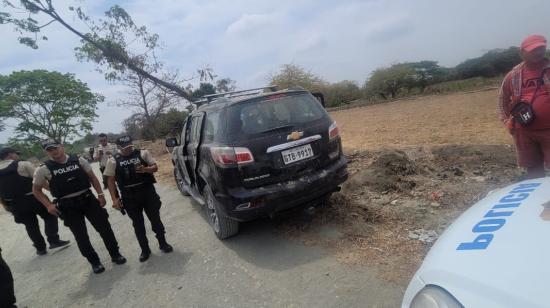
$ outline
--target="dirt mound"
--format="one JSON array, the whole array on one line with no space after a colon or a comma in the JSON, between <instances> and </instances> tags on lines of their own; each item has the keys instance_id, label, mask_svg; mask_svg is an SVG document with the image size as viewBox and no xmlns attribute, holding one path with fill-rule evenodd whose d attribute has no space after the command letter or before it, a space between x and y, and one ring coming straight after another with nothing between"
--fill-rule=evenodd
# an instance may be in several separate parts
<instances>
[{"instance_id":1,"label":"dirt mound","mask_svg":"<svg viewBox=\"0 0 550 308\"><path fill-rule=\"evenodd\" d=\"M347 263L363 263L379 266L382 277L394 282L405 284L417 268L438 233L439 234L466 209L491 190L517 180L521 173L515 166L515 156L513 148L508 145L443 145L437 146L412 147L400 150L388 150L353 152L348 155L350 178L344 185L341 193L336 194L307 227L303 229L303 221L289 221L284 224L287 231L294 230L291 235L313 244L318 244L334 249L340 260ZM317 228L329 222L335 224L342 235L338 240L332 240L320 237Z\"/></svg>"},{"instance_id":2,"label":"dirt mound","mask_svg":"<svg viewBox=\"0 0 550 308\"><path fill-rule=\"evenodd\" d=\"M409 159L405 152L397 150L385 151L378 155L367 169L361 170L354 174L345 185L344 188L347 191L353 191L362 187L366 186L373 191L382 192L393 190L399 190L403 191L412 189L416 184L416 182L404 180L403 176L413 175L417 173L417 168L414 162Z\"/></svg>"}]
</instances>

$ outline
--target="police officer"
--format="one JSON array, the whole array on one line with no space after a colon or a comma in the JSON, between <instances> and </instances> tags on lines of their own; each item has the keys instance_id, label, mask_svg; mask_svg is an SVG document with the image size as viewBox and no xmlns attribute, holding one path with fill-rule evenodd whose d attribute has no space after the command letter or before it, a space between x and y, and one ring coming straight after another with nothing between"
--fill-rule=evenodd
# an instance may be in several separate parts
<instances>
[{"instance_id":1,"label":"police officer","mask_svg":"<svg viewBox=\"0 0 550 308\"><path fill-rule=\"evenodd\" d=\"M168 253L173 251L173 247L166 242L165 235L165 230L160 217L160 212L161 202L153 184L157 181L152 174L158 170L156 162L148 151L135 149L129 136L124 136L116 140L119 147L119 153L109 159L104 173L108 178L109 191L113 201L113 207L117 209L125 209L132 221L136 236L142 251L139 258L140 262L146 261L149 257L151 252L146 235L143 212L147 215L159 244L159 247L163 252ZM118 197L115 182L120 190L122 200Z\"/></svg>"},{"instance_id":2,"label":"police officer","mask_svg":"<svg viewBox=\"0 0 550 308\"><path fill-rule=\"evenodd\" d=\"M38 255L44 255L47 253L45 240L40 231L37 215L44 219L45 231L50 249L61 247L69 244L69 241L60 240L58 233L58 222L57 217L50 215L46 209L32 194L32 180L35 169L33 164L27 161L20 161L19 154L15 149L9 147L5 147L0 150L0 199L6 209L13 214L15 222L24 225L28 235L32 241Z\"/></svg>"},{"instance_id":3,"label":"police officer","mask_svg":"<svg viewBox=\"0 0 550 308\"><path fill-rule=\"evenodd\" d=\"M97 147L97 151L93 157L93 161L98 161L100 165L100 171L102 174L104 189L107 189L107 179L104 172L106 165L108 159L117 152L117 146L108 142L107 134L103 133L98 134L99 140L99 146Z\"/></svg>"},{"instance_id":4,"label":"police officer","mask_svg":"<svg viewBox=\"0 0 550 308\"><path fill-rule=\"evenodd\" d=\"M3 259L1 253L1 248L0 251L0 307L4 308L4 307L8 308L15 307L16 299L14 289L13 277L9 267Z\"/></svg>"},{"instance_id":5,"label":"police officer","mask_svg":"<svg viewBox=\"0 0 550 308\"><path fill-rule=\"evenodd\" d=\"M107 212L104 208L106 201L100 184L93 172L91 166L86 160L75 155L66 155L62 144L55 139L48 139L42 142L42 146L49 158L45 163L36 170L33 183L33 192L36 197L47 209L51 215L60 215L64 219L64 223L72 232L82 255L88 259L94 273L100 273L105 270L100 261L99 257L90 243L84 218L88 219L96 231L100 234L113 262L117 264L124 264L127 260L120 254L118 244L109 222ZM51 193L55 198L53 204L41 189L45 183L49 183ZM90 189L91 183L98 194L98 199L93 195Z\"/></svg>"}]
</instances>

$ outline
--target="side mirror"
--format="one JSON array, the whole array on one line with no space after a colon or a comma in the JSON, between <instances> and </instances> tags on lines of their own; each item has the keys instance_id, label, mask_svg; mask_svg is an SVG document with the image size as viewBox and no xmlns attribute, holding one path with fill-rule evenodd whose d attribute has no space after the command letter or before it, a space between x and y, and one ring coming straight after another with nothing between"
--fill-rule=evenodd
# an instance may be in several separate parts
<instances>
[{"instance_id":1,"label":"side mirror","mask_svg":"<svg viewBox=\"0 0 550 308\"><path fill-rule=\"evenodd\" d=\"M176 138L167 138L165 141L165 146L171 148L172 148L178 145L178 142Z\"/></svg>"},{"instance_id":2,"label":"side mirror","mask_svg":"<svg viewBox=\"0 0 550 308\"><path fill-rule=\"evenodd\" d=\"M316 93L311 93L321 104L324 108L325 106L325 101L324 96L323 94L319 92L314 92Z\"/></svg>"}]
</instances>

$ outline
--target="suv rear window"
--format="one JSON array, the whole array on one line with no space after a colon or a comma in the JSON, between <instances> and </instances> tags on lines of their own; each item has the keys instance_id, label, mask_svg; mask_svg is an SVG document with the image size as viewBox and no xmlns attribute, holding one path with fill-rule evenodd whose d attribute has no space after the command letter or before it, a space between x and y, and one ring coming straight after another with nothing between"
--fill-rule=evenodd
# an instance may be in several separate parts
<instances>
[{"instance_id":1,"label":"suv rear window","mask_svg":"<svg viewBox=\"0 0 550 308\"><path fill-rule=\"evenodd\" d=\"M282 127L300 126L302 124L322 119L326 114L320 103L312 95L300 93L301 94L275 94L258 100L235 105L230 107L230 118L229 136L237 136L242 134L249 135L262 133Z\"/></svg>"}]
</instances>

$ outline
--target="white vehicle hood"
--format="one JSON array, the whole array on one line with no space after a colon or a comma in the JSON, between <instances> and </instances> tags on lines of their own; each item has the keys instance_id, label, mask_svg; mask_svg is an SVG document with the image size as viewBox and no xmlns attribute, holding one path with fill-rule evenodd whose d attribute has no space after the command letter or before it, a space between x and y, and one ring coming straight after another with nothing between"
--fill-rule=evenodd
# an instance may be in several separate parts
<instances>
[{"instance_id":1,"label":"white vehicle hood","mask_svg":"<svg viewBox=\"0 0 550 308\"><path fill-rule=\"evenodd\" d=\"M550 178L545 178L520 182L490 193L464 213L447 229L434 245L413 280L421 281L423 285L436 285L445 289L466 307L550 307ZM415 294L406 294L404 304L412 299Z\"/></svg>"}]
</instances>

